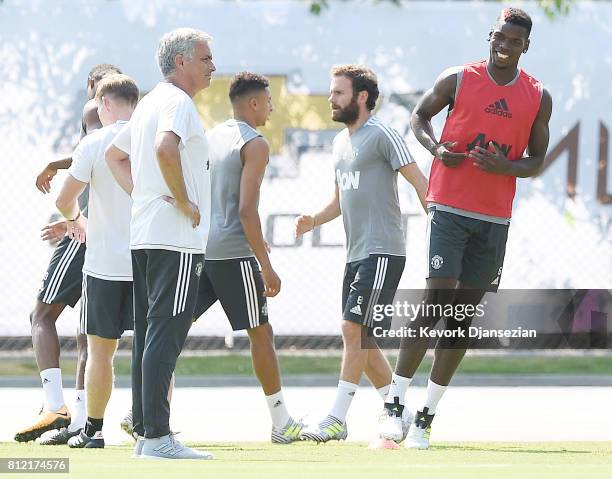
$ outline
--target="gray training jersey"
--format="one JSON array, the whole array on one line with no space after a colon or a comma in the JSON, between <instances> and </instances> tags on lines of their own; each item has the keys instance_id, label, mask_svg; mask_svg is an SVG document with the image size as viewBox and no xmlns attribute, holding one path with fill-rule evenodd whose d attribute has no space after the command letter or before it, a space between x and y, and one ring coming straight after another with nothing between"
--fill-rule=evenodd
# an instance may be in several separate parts
<instances>
[{"instance_id":1,"label":"gray training jersey","mask_svg":"<svg viewBox=\"0 0 612 479\"><path fill-rule=\"evenodd\" d=\"M212 260L236 258L253 256L253 252L245 236L239 215L240 183L243 166L240 155L242 147L255 138L261 136L257 131L244 122L231 119L215 127L207 133L209 152L211 183L211 222L205 258Z\"/></svg>"},{"instance_id":2,"label":"gray training jersey","mask_svg":"<svg viewBox=\"0 0 612 479\"><path fill-rule=\"evenodd\" d=\"M342 130L333 140L333 153L335 164L335 179L340 195L340 205L346 235L347 249L347 263L364 259L371 254L385 254L405 256L405 244L397 186L397 169L414 162L403 139L396 130L389 127L372 116L362 127L350 135L347 129Z\"/></svg>"}]
</instances>

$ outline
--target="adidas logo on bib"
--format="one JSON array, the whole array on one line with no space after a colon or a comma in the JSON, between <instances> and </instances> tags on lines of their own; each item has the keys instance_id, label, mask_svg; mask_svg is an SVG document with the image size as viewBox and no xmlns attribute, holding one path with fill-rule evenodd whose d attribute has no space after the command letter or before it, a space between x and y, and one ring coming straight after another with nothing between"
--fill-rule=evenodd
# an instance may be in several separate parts
<instances>
[{"instance_id":1,"label":"adidas logo on bib","mask_svg":"<svg viewBox=\"0 0 612 479\"><path fill-rule=\"evenodd\" d=\"M350 309L350 312L358 315L362 315L362 312L360 306L361 305L357 305Z\"/></svg>"},{"instance_id":2,"label":"adidas logo on bib","mask_svg":"<svg viewBox=\"0 0 612 479\"><path fill-rule=\"evenodd\" d=\"M511 113L506 101L504 98L502 98L486 107L484 111L487 113L506 118L512 118L512 113Z\"/></svg>"}]
</instances>

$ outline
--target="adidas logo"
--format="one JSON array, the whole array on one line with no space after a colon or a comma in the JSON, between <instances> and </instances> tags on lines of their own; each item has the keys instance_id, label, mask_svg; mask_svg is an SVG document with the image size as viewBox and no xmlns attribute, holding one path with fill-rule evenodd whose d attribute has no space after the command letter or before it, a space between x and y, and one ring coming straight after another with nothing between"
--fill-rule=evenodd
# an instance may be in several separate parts
<instances>
[{"instance_id":1,"label":"adidas logo","mask_svg":"<svg viewBox=\"0 0 612 479\"><path fill-rule=\"evenodd\" d=\"M43 383L44 384L50 383L51 381L46 378L44 378Z\"/></svg>"},{"instance_id":2,"label":"adidas logo","mask_svg":"<svg viewBox=\"0 0 612 479\"><path fill-rule=\"evenodd\" d=\"M280 406L281 404L282 406L282 401L278 400L277 401L273 406L275 408Z\"/></svg>"},{"instance_id":3,"label":"adidas logo","mask_svg":"<svg viewBox=\"0 0 612 479\"><path fill-rule=\"evenodd\" d=\"M350 309L350 312L361 316L362 314L362 312L359 304Z\"/></svg>"},{"instance_id":4,"label":"adidas logo","mask_svg":"<svg viewBox=\"0 0 612 479\"><path fill-rule=\"evenodd\" d=\"M496 277L494 281L490 283L492 284L490 285L499 285L499 277L500 276Z\"/></svg>"},{"instance_id":5,"label":"adidas logo","mask_svg":"<svg viewBox=\"0 0 612 479\"><path fill-rule=\"evenodd\" d=\"M484 111L491 114L505 118L511 119L512 115L505 99L503 98L487 106Z\"/></svg>"}]
</instances>

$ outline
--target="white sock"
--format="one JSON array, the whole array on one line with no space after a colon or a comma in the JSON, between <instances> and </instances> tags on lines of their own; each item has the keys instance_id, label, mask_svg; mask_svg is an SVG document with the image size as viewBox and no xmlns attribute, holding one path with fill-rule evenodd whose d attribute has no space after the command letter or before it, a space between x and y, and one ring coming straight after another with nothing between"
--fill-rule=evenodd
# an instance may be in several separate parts
<instances>
[{"instance_id":1,"label":"white sock","mask_svg":"<svg viewBox=\"0 0 612 479\"><path fill-rule=\"evenodd\" d=\"M44 410L53 412L58 411L61 407L65 405L63 394L61 368L50 368L42 371L40 373L41 380L44 394Z\"/></svg>"},{"instance_id":2,"label":"white sock","mask_svg":"<svg viewBox=\"0 0 612 479\"><path fill-rule=\"evenodd\" d=\"M429 378L427 389L427 397L424 406L428 408L428 414L434 414L438 403L442 397L448 386L444 386L436 384Z\"/></svg>"},{"instance_id":3,"label":"white sock","mask_svg":"<svg viewBox=\"0 0 612 479\"><path fill-rule=\"evenodd\" d=\"M335 402L329 414L342 422L345 421L347 413L357 389L359 385L340 380L338 384L337 396L336 397Z\"/></svg>"},{"instance_id":4,"label":"white sock","mask_svg":"<svg viewBox=\"0 0 612 479\"><path fill-rule=\"evenodd\" d=\"M290 415L287 409L283 396L282 390L274 394L267 396L266 395L266 399L270 413L273 425L279 428L284 428L287 424L290 418Z\"/></svg>"},{"instance_id":5,"label":"white sock","mask_svg":"<svg viewBox=\"0 0 612 479\"><path fill-rule=\"evenodd\" d=\"M381 397L384 403L388 395L390 387L390 385L387 385L376 389L378 390L377 391Z\"/></svg>"},{"instance_id":6,"label":"white sock","mask_svg":"<svg viewBox=\"0 0 612 479\"><path fill-rule=\"evenodd\" d=\"M389 393L385 401L389 403L394 403L396 398L398 398L399 404L404 405L405 403L405 396L407 389L411 382L412 378L403 377L393 373L392 377L392 381L389 389Z\"/></svg>"},{"instance_id":7,"label":"white sock","mask_svg":"<svg viewBox=\"0 0 612 479\"><path fill-rule=\"evenodd\" d=\"M85 425L87 418L86 399L86 395L85 390L75 390L76 395L71 418L71 422L67 429L72 432L73 432L85 427Z\"/></svg>"}]
</instances>

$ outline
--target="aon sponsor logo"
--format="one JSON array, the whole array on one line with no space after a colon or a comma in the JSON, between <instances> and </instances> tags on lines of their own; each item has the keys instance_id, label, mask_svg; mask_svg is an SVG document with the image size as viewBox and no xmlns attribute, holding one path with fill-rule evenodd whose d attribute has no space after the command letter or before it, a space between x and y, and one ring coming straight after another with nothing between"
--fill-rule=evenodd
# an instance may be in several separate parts
<instances>
[{"instance_id":1,"label":"aon sponsor logo","mask_svg":"<svg viewBox=\"0 0 612 479\"><path fill-rule=\"evenodd\" d=\"M360 171L348 172L342 173L338 168L336 171L336 179L340 190L344 191L350 189L358 189L359 185L360 175Z\"/></svg>"}]
</instances>

